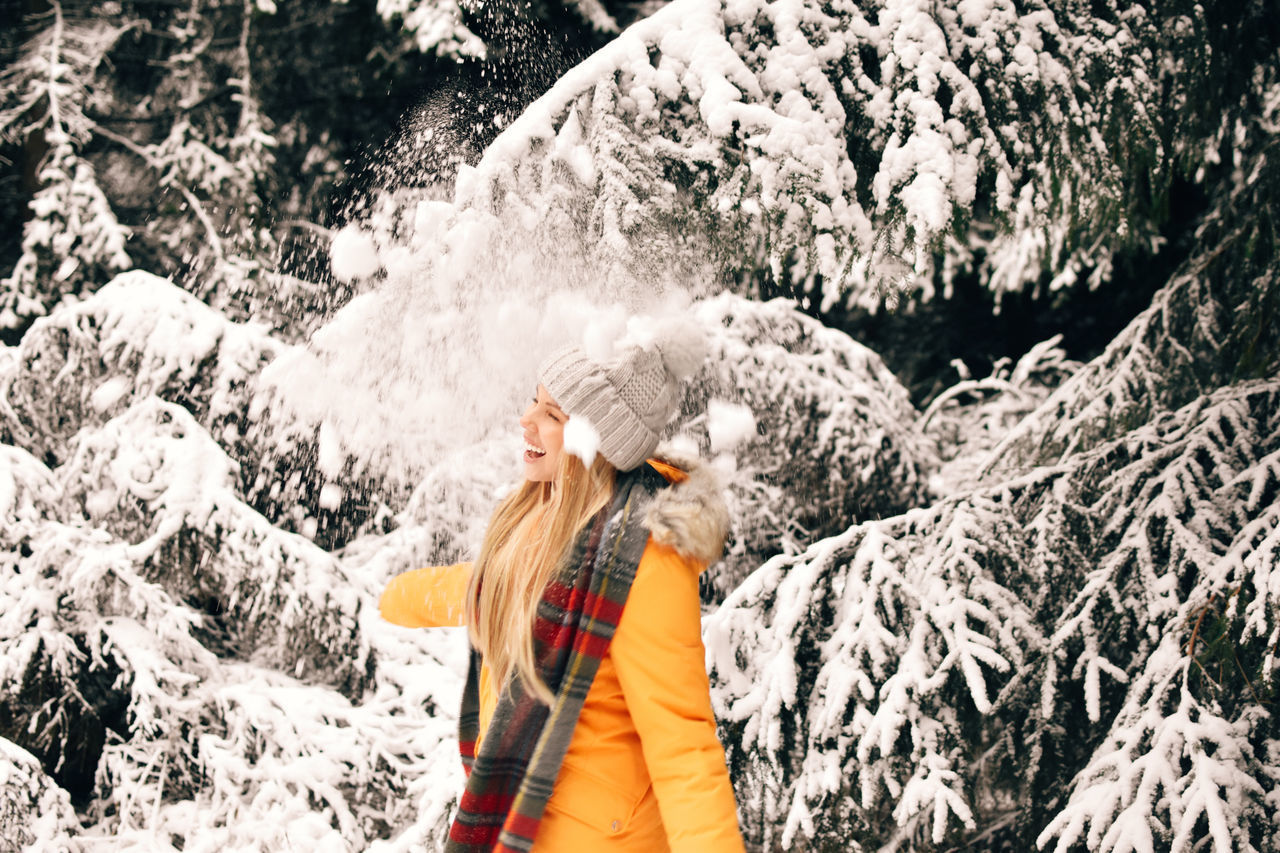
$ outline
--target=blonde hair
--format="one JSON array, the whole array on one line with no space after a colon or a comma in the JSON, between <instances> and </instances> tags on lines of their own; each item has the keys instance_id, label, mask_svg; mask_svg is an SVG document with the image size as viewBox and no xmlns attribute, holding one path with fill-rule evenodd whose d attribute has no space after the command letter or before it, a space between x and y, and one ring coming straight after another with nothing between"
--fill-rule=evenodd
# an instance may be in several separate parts
<instances>
[{"instance_id":1,"label":"blonde hair","mask_svg":"<svg viewBox=\"0 0 1280 853\"><path fill-rule=\"evenodd\" d=\"M548 705L554 700L552 692L537 674L533 643L533 630L541 597L580 532L611 499L617 470L599 454L589 469L579 458L562 450L553 482L525 482L498 505L488 526L470 582L466 602L466 619L472 643L482 654L499 684L518 677L526 690Z\"/></svg>"}]
</instances>

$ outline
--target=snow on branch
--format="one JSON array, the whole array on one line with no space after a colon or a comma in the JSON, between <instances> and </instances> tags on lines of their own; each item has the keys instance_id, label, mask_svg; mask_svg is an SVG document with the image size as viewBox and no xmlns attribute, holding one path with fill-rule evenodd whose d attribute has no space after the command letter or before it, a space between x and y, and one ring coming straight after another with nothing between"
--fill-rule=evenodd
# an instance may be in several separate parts
<instances>
[{"instance_id":1,"label":"snow on branch","mask_svg":"<svg viewBox=\"0 0 1280 853\"><path fill-rule=\"evenodd\" d=\"M497 435L439 458L437 464L423 475L394 519L395 529L384 535L366 535L348 543L342 550L342 561L354 571L383 583L400 572L426 565L448 565L474 559L494 505L517 478L509 435Z\"/></svg>"},{"instance_id":2,"label":"snow on branch","mask_svg":"<svg viewBox=\"0 0 1280 853\"><path fill-rule=\"evenodd\" d=\"M1262 803L1268 773L1259 772L1270 759L1264 746L1269 724L1262 703L1274 691L1277 596L1276 525L1280 519L1274 504L1259 505L1255 483L1273 491L1279 385L1272 380L1228 388L1133 432L1085 462L1079 474L1088 482L1098 467L1108 471L1094 506L1100 518L1109 519L1100 534L1111 545L1094 574L1066 609L1049 647L1055 664L1046 671L1045 701L1051 703L1061 664L1073 657L1072 680L1084 679L1090 720L1102 716L1096 672L1101 669L1132 683L1108 728L1108 737L1073 783L1071 799L1040 836L1040 844L1067 851L1083 834L1090 851L1163 849L1151 829L1160 826L1175 850L1188 850L1207 835L1216 850L1263 850L1275 843L1274 828ZM1116 629L1117 614L1128 611L1136 624L1127 631Z\"/></svg>"},{"instance_id":3,"label":"snow on branch","mask_svg":"<svg viewBox=\"0 0 1280 853\"><path fill-rule=\"evenodd\" d=\"M968 490L978 483L983 465L991 456L992 449L1030 414L1058 387L1080 369L1081 364L1068 358L1061 346L1061 334L1034 346L1014 363L1006 357L994 363L990 376L979 379L971 377L967 366L958 360L951 362L962 378L934 398L918 420L923 434L937 441L942 465L930 484L936 494L951 494Z\"/></svg>"},{"instance_id":4,"label":"snow on branch","mask_svg":"<svg viewBox=\"0 0 1280 853\"><path fill-rule=\"evenodd\" d=\"M142 398L120 415L73 443L73 454L61 469L68 498L82 506L90 522L131 543L128 556L182 598L207 601L232 633L232 641L271 659L281 668L358 695L373 666L356 626L360 605L347 576L330 556L302 538L279 531L240 500L234 490L235 465L185 409L153 398Z\"/></svg>"},{"instance_id":5,"label":"snow on branch","mask_svg":"<svg viewBox=\"0 0 1280 853\"><path fill-rule=\"evenodd\" d=\"M801 555L775 558L748 577L706 624L708 659L749 833L764 847L838 842L863 848L951 845L984 828L1020 826L1043 846L1104 852L1169 849L1267 850L1277 841L1266 803L1277 797L1273 723L1266 707L1275 691L1277 620L1277 451L1280 384L1271 379L1230 386L1051 468L1045 468L892 518L867 522L816 543ZM1063 802L1035 798L1058 784L1072 792Z\"/></svg>"},{"instance_id":6,"label":"snow on branch","mask_svg":"<svg viewBox=\"0 0 1280 853\"><path fill-rule=\"evenodd\" d=\"M873 3L678 0L636 24L566 75L491 144L477 168L459 171L452 219L414 238L415 250L432 237L448 250L471 238L476 217L497 216L515 236L492 252L492 264L530 244L553 256L563 245L598 247L593 262L607 273L620 264L634 275L781 282L826 308L843 301L873 306L888 290L905 286L932 289L938 252L941 272L977 266L982 279L997 292L1024 288L1051 271L1057 287L1086 272L1105 279L1114 245L1150 237L1122 203L1125 164L1118 159L1161 145L1146 107L1154 98L1147 45L1155 38L1145 17L1114 14L1105 25L1090 15L1041 3L971 2L949 7L909 0ZM1124 141L1113 139L1120 115L1125 121ZM655 269L653 256L665 258L667 270Z\"/></svg>"},{"instance_id":7,"label":"snow on branch","mask_svg":"<svg viewBox=\"0 0 1280 853\"><path fill-rule=\"evenodd\" d=\"M1214 851L1255 851L1269 849L1270 844L1253 842L1267 837L1271 816L1258 801L1264 790L1252 771L1258 759L1250 743L1257 719L1228 720L1195 698L1188 687L1191 665L1175 636L1166 636L1149 658L1142 678L1132 686L1129 702L1113 723L1112 732L1087 768L1075 779L1071 799L1039 837L1039 846L1065 852L1082 840L1090 851L1190 851L1206 840Z\"/></svg>"},{"instance_id":8,"label":"snow on branch","mask_svg":"<svg viewBox=\"0 0 1280 853\"><path fill-rule=\"evenodd\" d=\"M745 777L777 779L781 790L765 793L762 811L750 814L750 826L765 846L790 846L851 827L854 841L871 843L895 826L910 836L919 833L938 845L957 825L975 827L965 779L968 765L960 720L991 712L993 699L1013 667L1020 665L1037 634L1026 606L996 578L1018 571L1016 525L1007 501L977 498L852 527L844 534L823 540L798 557L775 558L747 579L710 620L706 632L720 712L742 740L730 759L755 768ZM883 807L894 813L890 827L873 820ZM742 803L761 803L760 791L740 791Z\"/></svg>"},{"instance_id":9,"label":"snow on branch","mask_svg":"<svg viewBox=\"0 0 1280 853\"><path fill-rule=\"evenodd\" d=\"M394 478L396 459L380 467L345 465L345 450L331 441L323 423L307 417L269 417L272 398L261 390L260 377L268 364L299 349L279 342L259 323L236 323L165 279L136 271L121 275L82 302L62 306L33 325L0 372L0 387L6 404L0 422L12 442L46 458L62 461L72 434L101 425L139 399L155 396L185 408L236 462L236 490L244 500L274 523L327 543L346 540L369 522L387 523L385 502L406 497L411 488Z\"/></svg>"},{"instance_id":10,"label":"snow on branch","mask_svg":"<svg viewBox=\"0 0 1280 853\"><path fill-rule=\"evenodd\" d=\"M79 827L66 792L49 779L34 756L4 738L0 738L0 835L17 849L37 849L60 853L78 849L74 836Z\"/></svg>"},{"instance_id":11,"label":"snow on branch","mask_svg":"<svg viewBox=\"0 0 1280 853\"><path fill-rule=\"evenodd\" d=\"M459 773L444 763L445 726L405 704L382 702L354 706L340 695L255 666L232 662L194 691L198 712L190 720L193 732L184 738L135 739L108 749L103 761L118 813L98 825L125 845L141 850L156 836L184 838L184 849L214 851L237 847L287 846L305 841L322 847L353 849L414 818L407 779L425 770L450 777ZM176 787L164 764L193 759L199 774L194 784Z\"/></svg>"},{"instance_id":12,"label":"snow on branch","mask_svg":"<svg viewBox=\"0 0 1280 853\"><path fill-rule=\"evenodd\" d=\"M419 51L460 59L466 57L483 58L487 52L483 41L467 28L462 19L462 10L457 0L377 0L377 12L385 22L397 21L410 36Z\"/></svg>"},{"instance_id":13,"label":"snow on branch","mask_svg":"<svg viewBox=\"0 0 1280 853\"><path fill-rule=\"evenodd\" d=\"M617 33L620 29L617 20L604 6L600 0L567 0L566 5L573 7L583 19L594 27L598 31L606 33Z\"/></svg>"},{"instance_id":14,"label":"snow on branch","mask_svg":"<svg viewBox=\"0 0 1280 853\"><path fill-rule=\"evenodd\" d=\"M1213 312L1196 307L1213 298L1202 280L1191 276L1178 276L1156 294L1152 304L1106 347L1104 354L1088 364L1041 403L1039 408L1006 434L989 456L988 469L1006 471L1038 462L1052 462L1089 447L1149 418L1162 405L1178 404L1205 387L1197 372L1201 364L1194 352L1202 345L1214 346L1220 335Z\"/></svg>"},{"instance_id":15,"label":"snow on branch","mask_svg":"<svg viewBox=\"0 0 1280 853\"><path fill-rule=\"evenodd\" d=\"M1280 262L1274 253L1256 251L1255 246L1272 242L1274 227L1270 214L1280 200L1280 160L1274 128L1280 123L1280 85L1275 69L1258 69L1250 95L1263 103L1262 114L1238 123L1234 131L1239 160L1231 181L1218 188L1198 229L1199 245L1140 315L1108 345L1104 353L1063 384L994 448L985 469L990 480L1038 464L1052 463L1120 435L1217 388L1246 377L1272 375L1276 369L1271 318L1280 272Z\"/></svg>"},{"instance_id":16,"label":"snow on branch","mask_svg":"<svg viewBox=\"0 0 1280 853\"><path fill-rule=\"evenodd\" d=\"M216 658L202 644L207 618L140 573L124 542L86 525L65 505L61 480L34 460L14 450L7 475L21 485L16 494L44 495L38 518L23 509L22 499L15 508L20 527L8 529L5 554L3 578L0 582L0 705L13 727L5 732L38 756L61 787L84 799L93 791L103 746L126 737L131 728L151 736L164 729L171 738L179 728L167 729L167 721L191 711L186 692L210 672ZM171 768L176 778L187 772L180 764Z\"/></svg>"},{"instance_id":17,"label":"snow on branch","mask_svg":"<svg viewBox=\"0 0 1280 853\"><path fill-rule=\"evenodd\" d=\"M117 6L64 16L62 4L53 1L51 13L35 26L36 34L19 49L17 62L0 77L0 138L24 146L24 156L40 158L30 216L23 225L22 254L4 282L6 293L0 300L0 321L13 328L47 312L63 297L94 290L112 276L159 250L193 271L192 282L208 302L233 311L247 301L262 301L258 281L275 244L263 220L263 203L274 166L276 142L253 89L249 34L255 4L243 4L238 37L228 45L210 37L200 4L176 8L165 25L148 20L146 11ZM171 49L151 63L166 72L166 82L140 104L136 94L104 70L122 37L129 31L154 28L166 31ZM121 224L124 210L147 204L151 212L144 223ZM228 93L231 117L213 102ZM168 191L182 197L175 205L165 203ZM149 134L152 120L160 130L158 141Z\"/></svg>"},{"instance_id":18,"label":"snow on branch","mask_svg":"<svg viewBox=\"0 0 1280 853\"><path fill-rule=\"evenodd\" d=\"M13 721L12 735L52 770L58 785L85 800L95 791L84 834L112 837L122 849L153 849L158 839L181 839L186 849L207 851L310 839L321 845L363 846L403 829L402 837L425 839L450 810L444 779L459 783L452 715L464 646L436 634L403 631L381 621L371 605L384 578L349 571L313 544L272 527L237 498L233 488L235 465L183 407L137 394L115 418L80 431L64 463L52 472L24 450L0 445L0 556L0 719Z\"/></svg>"},{"instance_id":19,"label":"snow on branch","mask_svg":"<svg viewBox=\"0 0 1280 853\"><path fill-rule=\"evenodd\" d=\"M30 203L32 217L24 223L20 258L11 273L0 282L0 326L13 328L45 312L64 295L91 289L105 278L133 265L124 248L131 232L118 221L100 185L94 168L80 153L90 136L92 121L85 115L91 96L85 82L128 28L99 21L70 23L64 18L61 4L53 0L52 23L23 48L22 58L0 76L0 138L20 142L32 135L42 136L49 148L36 174L39 188Z\"/></svg>"},{"instance_id":20,"label":"snow on branch","mask_svg":"<svg viewBox=\"0 0 1280 853\"><path fill-rule=\"evenodd\" d=\"M124 248L131 231L118 222L97 181L92 164L78 156L70 142L60 141L54 147L38 174L42 186L30 204L34 216L24 226L22 243L23 253L10 276L0 283L7 291L4 307L0 311L0 322L12 329L24 318L45 313L49 305L64 294L75 293L107 276L130 267L133 263Z\"/></svg>"},{"instance_id":21,"label":"snow on branch","mask_svg":"<svg viewBox=\"0 0 1280 853\"><path fill-rule=\"evenodd\" d=\"M725 560L714 571L711 581L721 595L733 588L746 573L776 553L796 553L815 540L836 533L856 520L897 514L923 501L926 479L936 463L932 449L913 426L917 416L905 390L876 354L842 333L828 328L797 310L793 302L780 299L762 304L726 292L695 304L692 315L708 331L713 353L706 367L690 384L683 410L697 415L676 419L677 433L696 439L703 454L715 453L715 403L728 401L746 406L755 421L740 447L722 457L734 467L727 479L733 517L744 520L732 537Z\"/></svg>"},{"instance_id":22,"label":"snow on branch","mask_svg":"<svg viewBox=\"0 0 1280 853\"><path fill-rule=\"evenodd\" d=\"M242 417L255 375L285 347L271 339L262 326L234 323L166 280L140 271L121 275L83 301L62 307L34 324L16 349L14 363L0 380L17 434L15 441L31 451L57 459L65 453L65 440L78 430L102 423L125 408L131 400L155 395L183 405L206 426L221 433L227 421Z\"/></svg>"}]
</instances>

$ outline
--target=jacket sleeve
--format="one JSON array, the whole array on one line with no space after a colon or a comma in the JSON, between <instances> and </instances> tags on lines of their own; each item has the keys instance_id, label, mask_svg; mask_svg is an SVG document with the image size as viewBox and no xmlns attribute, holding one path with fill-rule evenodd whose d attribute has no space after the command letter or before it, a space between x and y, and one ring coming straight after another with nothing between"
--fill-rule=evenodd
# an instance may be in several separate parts
<instances>
[{"instance_id":1,"label":"jacket sleeve","mask_svg":"<svg viewBox=\"0 0 1280 853\"><path fill-rule=\"evenodd\" d=\"M717 737L706 672L697 579L700 567L672 549L650 542L646 549L609 651L630 713L636 728L672 853L739 853L744 849L738 825L735 801L722 746Z\"/></svg>"},{"instance_id":2,"label":"jacket sleeve","mask_svg":"<svg viewBox=\"0 0 1280 853\"><path fill-rule=\"evenodd\" d=\"M472 570L472 563L462 563L449 566L419 568L399 574L390 581L380 597L379 607L382 617L392 623L407 627L432 627L461 626L465 624L465 598Z\"/></svg>"}]
</instances>

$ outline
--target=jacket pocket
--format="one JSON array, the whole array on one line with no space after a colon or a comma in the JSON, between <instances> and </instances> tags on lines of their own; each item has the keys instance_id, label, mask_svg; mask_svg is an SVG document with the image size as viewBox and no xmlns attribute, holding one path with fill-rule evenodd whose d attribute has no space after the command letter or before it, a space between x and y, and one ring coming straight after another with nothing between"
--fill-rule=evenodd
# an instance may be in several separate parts
<instances>
[{"instance_id":1,"label":"jacket pocket","mask_svg":"<svg viewBox=\"0 0 1280 853\"><path fill-rule=\"evenodd\" d=\"M647 785L636 790L639 786L625 787L586 770L575 764L565 762L562 766L547 807L584 824L604 836L617 835L629 829L638 808L651 786Z\"/></svg>"}]
</instances>

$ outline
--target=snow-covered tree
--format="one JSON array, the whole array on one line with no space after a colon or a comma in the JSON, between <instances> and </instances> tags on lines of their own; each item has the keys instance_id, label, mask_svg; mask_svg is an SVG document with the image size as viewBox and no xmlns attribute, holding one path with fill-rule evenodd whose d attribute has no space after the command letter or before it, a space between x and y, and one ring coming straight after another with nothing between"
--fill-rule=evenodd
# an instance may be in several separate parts
<instances>
[{"instance_id":1,"label":"snow-covered tree","mask_svg":"<svg viewBox=\"0 0 1280 853\"><path fill-rule=\"evenodd\" d=\"M0 303L4 328L19 331L65 296L93 290L132 265L169 276L236 320L255 316L295 335L310 329L303 315L325 314L352 294L334 283L309 253L343 202L337 182L355 178L348 166L357 154L369 162L375 142L392 135L404 111L427 89L471 87L455 79L460 72L481 81L541 36L545 45L564 41L546 34L578 33L589 48L617 27L616 19L597 2L543 3L535 10L511 6L497 22L490 4L312 0L283 4L262 0L197 0L181 4L50 2L5 12L14 16L13 60L0 73L0 162L18 191L5 196L17 208L4 214L23 237L1 246L5 291ZM441 124L483 144L501 128L478 102L466 107L475 120L451 116ZM512 79L496 90L507 118L537 94ZM546 66L537 83L548 85L564 63L529 57L528 68ZM526 36L521 46L503 42L505 29L519 24ZM366 165L366 180L376 179L377 166ZM433 180L450 178L443 166Z\"/></svg>"},{"instance_id":2,"label":"snow-covered tree","mask_svg":"<svg viewBox=\"0 0 1280 853\"><path fill-rule=\"evenodd\" d=\"M976 378L962 359L953 360L952 365L961 379L936 395L920 416L920 429L936 442L941 464L933 490L937 494L946 494L975 484L992 450L1016 427L1082 366L1068 358L1061 346L1061 334L1034 346L1015 363L1009 358L998 359L988 377Z\"/></svg>"},{"instance_id":3,"label":"snow-covered tree","mask_svg":"<svg viewBox=\"0 0 1280 853\"><path fill-rule=\"evenodd\" d=\"M74 849L73 833L79 828L66 793L48 778L37 760L29 753L6 740L0 739L0 785L0 828L7 843L18 849L37 849L53 851L68 851Z\"/></svg>"},{"instance_id":4,"label":"snow-covered tree","mask_svg":"<svg viewBox=\"0 0 1280 853\"><path fill-rule=\"evenodd\" d=\"M794 553L816 540L839 532L855 520L895 515L925 501L927 479L937 464L935 452L914 427L918 416L904 389L874 353L845 336L800 313L789 301L755 302L727 293L697 304L693 315L711 332L712 350L707 368L690 384L683 409L697 414L677 420L677 432L694 438L704 456L723 454L733 462L726 476L732 517L737 520L724 561L709 574L718 598L734 588L748 572L776 553ZM719 410L726 402L746 407L749 417L737 436L728 416Z\"/></svg>"},{"instance_id":5,"label":"snow-covered tree","mask_svg":"<svg viewBox=\"0 0 1280 853\"><path fill-rule=\"evenodd\" d=\"M1279 62L1253 70L1249 88L1237 96L1256 106L1256 111L1228 118L1232 164L1223 181L1213 186L1212 204L1198 228L1199 247L1144 313L1109 345L1105 353L1067 383L1006 438L992 466L1047 463L1118 434L1164 411L1175 409L1219 387L1244 378L1269 376L1280 366L1274 317L1277 295L1276 206L1280 201L1280 169L1276 169L1277 131L1280 127L1280 66Z\"/></svg>"},{"instance_id":6,"label":"snow-covered tree","mask_svg":"<svg viewBox=\"0 0 1280 853\"><path fill-rule=\"evenodd\" d=\"M413 34L418 49L424 52L436 52L444 56L483 56L485 49L484 43L465 26L461 7L452 0L379 0L377 7L378 14L388 21L397 21L407 31Z\"/></svg>"},{"instance_id":7,"label":"snow-covered tree","mask_svg":"<svg viewBox=\"0 0 1280 853\"><path fill-rule=\"evenodd\" d=\"M1235 114L1234 165L1215 190L1192 256L1111 346L1047 396L990 453L977 480L930 507L855 526L796 557L777 557L745 581L713 618L708 635L742 803L748 803L754 837L767 848L790 845L930 849L964 843L994 849L1119 850L1271 850L1280 845L1272 815L1277 796L1276 729L1270 710L1276 680L1277 470L1280 347L1266 312L1277 294L1275 132L1277 66L1249 71L1250 87L1238 94L1258 110Z\"/></svg>"},{"instance_id":8,"label":"snow-covered tree","mask_svg":"<svg viewBox=\"0 0 1280 853\"><path fill-rule=\"evenodd\" d=\"M0 282L0 327L11 329L22 324L24 318L41 314L64 294L74 294L131 265L125 246L130 230L120 224L100 185L93 164L83 155L94 124L87 114L97 96L88 83L128 28L95 21L67 20L59 3L53 3L50 24L32 39L19 62L5 69L0 80L0 137L7 141L25 141L29 148L45 148L36 176L40 188L30 202L31 218L24 227L20 256L11 272Z\"/></svg>"},{"instance_id":9,"label":"snow-covered tree","mask_svg":"<svg viewBox=\"0 0 1280 853\"><path fill-rule=\"evenodd\" d=\"M782 287L825 307L844 302L871 305L896 286L934 288L962 269L974 269L996 293L1050 282L1054 289L1086 276L1105 281L1114 250L1158 239L1150 202L1131 186L1139 170L1158 195L1169 181L1157 111L1161 21L1138 7L1086 11L1070 4L960 3L953 6L907 3L675 3L632 28L565 78L489 150L476 176L459 185L458 204L492 211L551 248L570 237L644 273L647 252L618 257L629 246L660 246L669 263L759 288Z\"/></svg>"},{"instance_id":10,"label":"snow-covered tree","mask_svg":"<svg viewBox=\"0 0 1280 853\"><path fill-rule=\"evenodd\" d=\"M993 849L1030 849L1036 844L1106 850L1188 849L1209 838L1216 849L1272 849L1278 843L1268 804L1275 796L1274 725L1265 707L1274 690L1276 538L1276 382L1261 380L1229 388L1063 462L896 517L857 525L795 557L776 557L745 581L712 619L708 638L739 791L754 838L768 850L855 843L853 848L931 849L977 838Z\"/></svg>"},{"instance_id":11,"label":"snow-covered tree","mask_svg":"<svg viewBox=\"0 0 1280 853\"><path fill-rule=\"evenodd\" d=\"M52 468L20 448L4 444L3 572L0 695L0 733L35 754L101 833L139 850L176 842L193 849L297 843L304 838L358 846L408 822L424 797L422 780L458 774L454 752L442 748L451 726L442 696L457 692L457 675L438 664L434 678L423 673L453 646L397 634L369 611L380 577L355 575L315 544L274 526L242 499L236 465L191 412L210 418L235 395L236 342L254 339L171 285L169 315L149 316L148 307L166 303L158 282L134 272L78 305L63 307L32 327L33 342L44 327L81 334L67 354L96 365L81 374L97 407L73 393L63 407L46 398L41 413L58 413L56 428L79 420L57 451L40 450ZM102 351L85 347L90 317L104 322ZM21 358L8 358L7 367L29 365Z\"/></svg>"}]
</instances>

